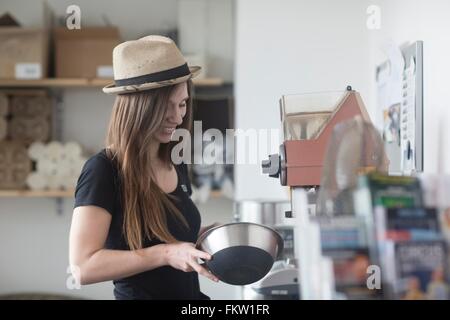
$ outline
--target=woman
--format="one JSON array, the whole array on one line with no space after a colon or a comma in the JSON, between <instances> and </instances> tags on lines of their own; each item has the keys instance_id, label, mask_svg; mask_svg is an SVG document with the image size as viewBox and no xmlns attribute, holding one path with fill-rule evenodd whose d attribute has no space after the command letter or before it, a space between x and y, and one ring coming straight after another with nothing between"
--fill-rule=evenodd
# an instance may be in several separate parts
<instances>
[{"instance_id":1,"label":"woman","mask_svg":"<svg viewBox=\"0 0 450 320\"><path fill-rule=\"evenodd\" d=\"M113 280L115 287L114 292L116 299L201 299L208 298L199 291L198 273L214 281L219 280L199 264L198 259L211 259L210 255L195 248L194 244L200 232L200 215L190 198L191 190L185 164L175 165L171 162L172 134L176 128L189 128L191 119L191 78L200 72L200 67L188 67L183 57L172 40L160 36L148 36L135 41L128 41L117 46L113 51L114 83L104 88L104 92L117 94L111 117L107 138L107 147L87 161L80 175L75 192L75 204L70 235L70 263L74 276L82 284Z\"/></svg>"}]
</instances>

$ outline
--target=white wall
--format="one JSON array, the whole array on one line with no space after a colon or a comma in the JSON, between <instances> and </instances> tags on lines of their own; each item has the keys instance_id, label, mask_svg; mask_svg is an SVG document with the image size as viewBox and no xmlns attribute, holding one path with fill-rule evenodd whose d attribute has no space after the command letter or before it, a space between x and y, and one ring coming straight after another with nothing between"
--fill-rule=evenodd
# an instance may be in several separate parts
<instances>
[{"instance_id":1,"label":"white wall","mask_svg":"<svg viewBox=\"0 0 450 320\"><path fill-rule=\"evenodd\" d=\"M368 102L371 101L368 40L369 32L366 27L366 9L369 2L358 0L343 0L339 1L329 0L287 0L283 1L269 0L247 0L237 2L236 15L236 52L235 75L236 113L236 127L244 129L252 128L261 129L279 128L280 122L278 99L284 94L336 90L344 90L348 84L361 93L369 112L374 112ZM280 186L279 181L262 174L259 163L252 165L237 165L235 172L237 198L286 198L287 192ZM271 153L278 152L276 145Z\"/></svg>"},{"instance_id":2,"label":"white wall","mask_svg":"<svg viewBox=\"0 0 450 320\"><path fill-rule=\"evenodd\" d=\"M177 8L177 4L176 0L133 0L124 2L118 1L106 1L102 0L98 1L80 0L76 1L68 0L48 0L49 4L56 14L60 16L65 16L66 8L70 5L75 4L79 6L81 10L81 27L94 25L99 26L106 25L103 21L103 17L107 18L111 24L119 27L122 38L125 40L135 39L149 34L149 33L176 28L177 24L176 16Z\"/></svg>"},{"instance_id":3,"label":"white wall","mask_svg":"<svg viewBox=\"0 0 450 320\"><path fill-rule=\"evenodd\" d=\"M51 199L42 199L0 198L0 294L19 292L43 292L62 293L97 299L109 299L113 298L111 282L86 286L80 291L68 291L66 287L68 256L68 235L73 204L73 199L64 199L64 211L61 216L57 216L55 201ZM113 1L97 1L80 0L75 2L70 0L49 0L49 4L58 15L65 15L65 10L68 5L76 3L82 8L82 25L99 25L102 13L106 14L110 21L118 26L124 39L134 39L151 32L176 27L178 22L177 13L178 4L176 0L133 0L125 2ZM102 148L108 122L114 97L103 94L100 88L95 89L67 89L63 91L64 105L63 110L62 137L64 141L73 140L79 141L91 154ZM0 0L0 14L4 11L10 11L27 27L40 27L43 23L41 1L13 0ZM199 207L206 223L215 222L226 222L231 219L232 202L224 199L215 199L208 203ZM215 284L201 279L201 285L204 292L213 298L232 299L235 295L235 288L224 284ZM223 25L233 24L225 19ZM220 25L218 16L215 25Z\"/></svg>"},{"instance_id":4,"label":"white wall","mask_svg":"<svg viewBox=\"0 0 450 320\"><path fill-rule=\"evenodd\" d=\"M134 39L146 35L151 32L171 29L177 27L177 0L128 0L127 2L96 0L98 1L80 0L75 1L69 0L36 0L32 1L16 0L0 0L1 5L0 10L12 11L22 25L29 27L40 27L47 22L41 15L43 3L47 2L49 7L54 13L56 17L66 17L66 8L70 5L78 5L81 10L81 27L86 26L105 26L104 17L113 25L118 26L124 40Z\"/></svg>"},{"instance_id":5,"label":"white wall","mask_svg":"<svg viewBox=\"0 0 450 320\"><path fill-rule=\"evenodd\" d=\"M0 212L0 251L2 256L0 264L0 294L37 292L42 293L65 294L84 298L101 299L113 299L112 292L113 288L111 283L105 283L87 286L81 290L68 290L65 283L70 275L66 273L68 265L68 237L73 203L72 199L64 200L64 213L58 217L56 210L56 201L49 199L6 199L2 198Z\"/></svg>"},{"instance_id":6,"label":"white wall","mask_svg":"<svg viewBox=\"0 0 450 320\"><path fill-rule=\"evenodd\" d=\"M205 76L219 76L229 83L233 80L234 42L234 6L235 0L178 0L178 17L180 48L185 54L197 54L204 55L206 67L204 70Z\"/></svg>"},{"instance_id":7,"label":"white wall","mask_svg":"<svg viewBox=\"0 0 450 320\"><path fill-rule=\"evenodd\" d=\"M393 40L397 45L414 42L421 39L424 43L424 172L436 173L438 169L438 158L441 156L443 166L441 171L450 172L450 144L448 124L450 120L450 95L448 75L450 71L450 59L448 58L450 50L450 2L446 0L436 0L430 1L418 0L371 1L381 7L381 29L371 33L372 66L386 59L381 49L382 44L389 39ZM441 125L443 132L443 140L440 144L438 133Z\"/></svg>"}]
</instances>

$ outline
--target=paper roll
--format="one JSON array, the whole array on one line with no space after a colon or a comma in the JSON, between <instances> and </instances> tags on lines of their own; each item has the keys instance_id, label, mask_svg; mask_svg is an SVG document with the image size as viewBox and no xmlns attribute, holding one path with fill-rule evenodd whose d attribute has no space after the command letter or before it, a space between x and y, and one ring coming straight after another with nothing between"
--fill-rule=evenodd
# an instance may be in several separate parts
<instances>
[{"instance_id":1,"label":"paper roll","mask_svg":"<svg viewBox=\"0 0 450 320\"><path fill-rule=\"evenodd\" d=\"M48 120L44 118L29 118L13 117L8 127L10 135L13 140L20 140L29 143L35 141L44 141L48 140L50 133L50 125Z\"/></svg>"},{"instance_id":2,"label":"paper roll","mask_svg":"<svg viewBox=\"0 0 450 320\"><path fill-rule=\"evenodd\" d=\"M0 188L3 189L17 189L18 187L16 181L15 181L11 171L10 168L4 167L0 167Z\"/></svg>"},{"instance_id":3,"label":"paper roll","mask_svg":"<svg viewBox=\"0 0 450 320\"><path fill-rule=\"evenodd\" d=\"M44 96L16 96L11 99L11 114L15 117L25 117L29 118L38 117L42 117L47 118L51 113L51 102L49 98Z\"/></svg>"},{"instance_id":4,"label":"paper roll","mask_svg":"<svg viewBox=\"0 0 450 320\"><path fill-rule=\"evenodd\" d=\"M6 142L0 142L0 168L7 166L8 162L8 153L9 155L8 148L8 143Z\"/></svg>"},{"instance_id":5,"label":"paper roll","mask_svg":"<svg viewBox=\"0 0 450 320\"><path fill-rule=\"evenodd\" d=\"M60 142L56 141L51 141L53 142L48 143L46 149L46 154L47 158L53 161L60 161L60 159L64 157L63 154L64 150L62 145Z\"/></svg>"},{"instance_id":6,"label":"paper roll","mask_svg":"<svg viewBox=\"0 0 450 320\"><path fill-rule=\"evenodd\" d=\"M37 161L46 157L46 146L41 142L33 142L28 149L28 154L30 157L32 159L36 161Z\"/></svg>"},{"instance_id":7,"label":"paper roll","mask_svg":"<svg viewBox=\"0 0 450 320\"><path fill-rule=\"evenodd\" d=\"M78 143L74 142L69 142L64 145L64 148L67 158L72 159L78 159L80 156L81 158L81 147Z\"/></svg>"},{"instance_id":8,"label":"paper roll","mask_svg":"<svg viewBox=\"0 0 450 320\"><path fill-rule=\"evenodd\" d=\"M59 153L59 157L58 161L62 163L66 163L70 161L70 158L69 158L64 146L63 144L62 147Z\"/></svg>"},{"instance_id":9,"label":"paper roll","mask_svg":"<svg viewBox=\"0 0 450 320\"><path fill-rule=\"evenodd\" d=\"M27 108L28 110L28 98L25 96L13 96L11 99L10 107L11 113L15 116L22 115L23 117L26 113Z\"/></svg>"},{"instance_id":10,"label":"paper roll","mask_svg":"<svg viewBox=\"0 0 450 320\"><path fill-rule=\"evenodd\" d=\"M71 142L64 145L57 141L53 141L47 144L37 142L33 143L28 149L28 153L36 162L36 175L30 175L30 188L38 189L43 187L45 180L45 187L54 190L65 189L70 190L75 187L82 168L87 159L81 156L81 146L75 142Z\"/></svg>"},{"instance_id":11,"label":"paper roll","mask_svg":"<svg viewBox=\"0 0 450 320\"><path fill-rule=\"evenodd\" d=\"M50 98L43 96L38 96L40 97L35 97L31 99L30 99L28 107L29 107L29 112L30 116L37 116L46 117L50 116L52 110L51 109L51 102Z\"/></svg>"},{"instance_id":12,"label":"paper roll","mask_svg":"<svg viewBox=\"0 0 450 320\"><path fill-rule=\"evenodd\" d=\"M26 186L26 179L31 170L32 163L27 153L27 148L22 143L8 141L8 142L0 142L0 169L2 172L1 176L4 177L0 181L0 189L19 189Z\"/></svg>"},{"instance_id":13,"label":"paper roll","mask_svg":"<svg viewBox=\"0 0 450 320\"><path fill-rule=\"evenodd\" d=\"M72 165L69 161L65 160L67 161L60 161L56 163L57 169L57 175L60 176L67 176L71 175L72 169Z\"/></svg>"},{"instance_id":14,"label":"paper roll","mask_svg":"<svg viewBox=\"0 0 450 320\"><path fill-rule=\"evenodd\" d=\"M9 104L8 98L5 94L1 94L0 92L0 117L3 117L7 115L9 110L9 107L8 102Z\"/></svg>"},{"instance_id":15,"label":"paper roll","mask_svg":"<svg viewBox=\"0 0 450 320\"><path fill-rule=\"evenodd\" d=\"M48 176L54 176L58 175L58 162L48 159L40 159L37 163L36 168L38 173Z\"/></svg>"},{"instance_id":16,"label":"paper roll","mask_svg":"<svg viewBox=\"0 0 450 320\"><path fill-rule=\"evenodd\" d=\"M1 180L0 185L1 185L4 180L5 182L8 177L8 169L6 167L0 166L0 182Z\"/></svg>"},{"instance_id":17,"label":"paper roll","mask_svg":"<svg viewBox=\"0 0 450 320\"><path fill-rule=\"evenodd\" d=\"M47 180L45 176L37 172L32 172L34 173L29 174L26 181L28 187L33 190L42 190L47 188Z\"/></svg>"},{"instance_id":18,"label":"paper roll","mask_svg":"<svg viewBox=\"0 0 450 320\"><path fill-rule=\"evenodd\" d=\"M11 160L10 164L15 167L15 168L20 169L28 170L31 166L31 160L28 155L27 149L24 144L19 143L14 146L16 147L11 149Z\"/></svg>"},{"instance_id":19,"label":"paper roll","mask_svg":"<svg viewBox=\"0 0 450 320\"><path fill-rule=\"evenodd\" d=\"M4 140L6 138L7 134L7 122L5 118L1 117L0 118L0 140Z\"/></svg>"}]
</instances>

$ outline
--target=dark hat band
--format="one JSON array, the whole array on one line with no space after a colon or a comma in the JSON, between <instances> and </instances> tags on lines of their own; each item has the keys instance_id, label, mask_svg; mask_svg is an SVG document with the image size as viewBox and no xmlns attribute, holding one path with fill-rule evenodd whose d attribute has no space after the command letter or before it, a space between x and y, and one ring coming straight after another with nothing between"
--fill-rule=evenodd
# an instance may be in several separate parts
<instances>
[{"instance_id":1,"label":"dark hat band","mask_svg":"<svg viewBox=\"0 0 450 320\"><path fill-rule=\"evenodd\" d=\"M163 81L170 80L186 76L190 74L190 70L186 62L185 64L181 65L181 66L166 70L149 74L125 79L115 80L115 86L120 87L120 86L135 85L139 85L147 83L158 82Z\"/></svg>"}]
</instances>

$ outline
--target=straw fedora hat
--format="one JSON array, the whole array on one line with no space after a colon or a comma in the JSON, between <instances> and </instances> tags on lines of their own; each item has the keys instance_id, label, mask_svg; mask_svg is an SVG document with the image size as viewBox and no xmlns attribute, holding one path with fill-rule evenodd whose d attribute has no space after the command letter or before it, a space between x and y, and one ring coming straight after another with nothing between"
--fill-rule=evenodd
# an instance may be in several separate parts
<instances>
[{"instance_id":1,"label":"straw fedora hat","mask_svg":"<svg viewBox=\"0 0 450 320\"><path fill-rule=\"evenodd\" d=\"M198 66L189 66L174 42L169 38L155 35L151 35L132 41L127 41L116 46L113 51L113 60L114 82L103 88L103 92L110 94L118 94L142 91L172 85L186 81L198 75L201 68Z\"/></svg>"}]
</instances>

